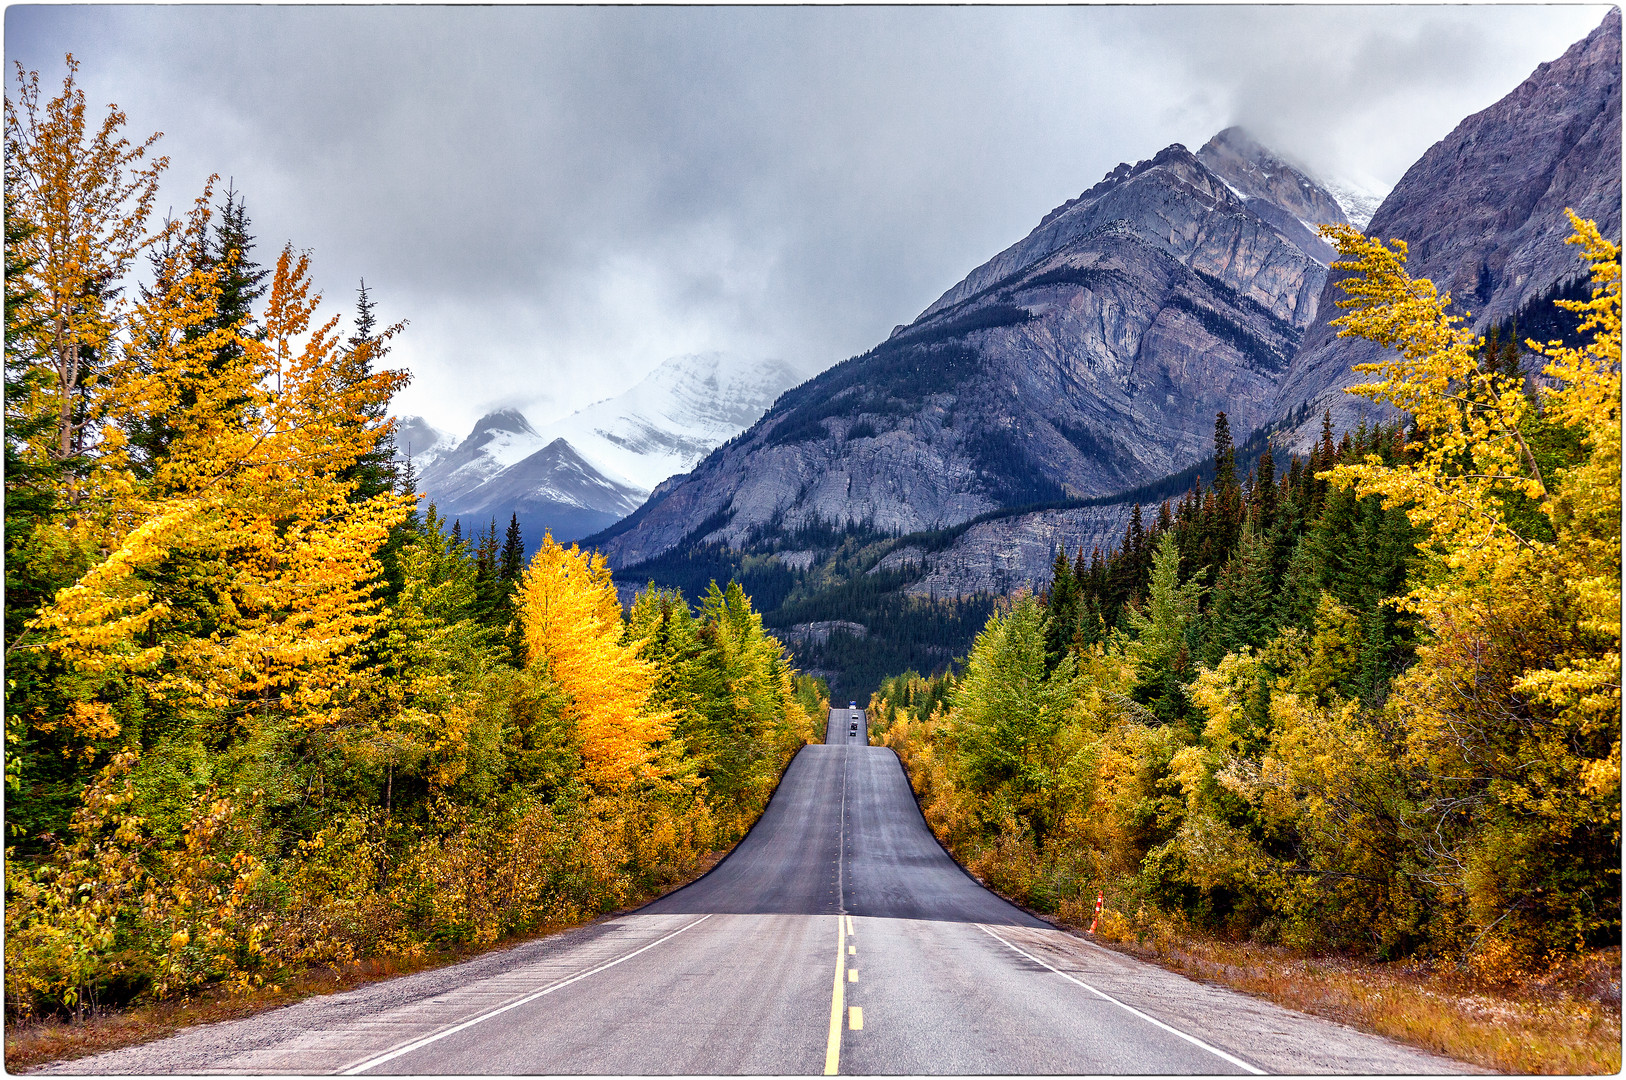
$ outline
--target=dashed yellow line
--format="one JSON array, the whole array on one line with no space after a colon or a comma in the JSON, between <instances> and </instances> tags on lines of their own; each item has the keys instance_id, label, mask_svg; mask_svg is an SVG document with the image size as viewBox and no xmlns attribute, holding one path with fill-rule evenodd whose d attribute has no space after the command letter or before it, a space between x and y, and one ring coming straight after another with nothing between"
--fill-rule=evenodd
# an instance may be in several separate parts
<instances>
[{"instance_id":1,"label":"dashed yellow line","mask_svg":"<svg viewBox=\"0 0 1626 1080\"><path fill-rule=\"evenodd\" d=\"M863 1030L863 1019L862 1008L857 1006L851 1006L848 1011L849 1015L849 1030Z\"/></svg>"},{"instance_id":2,"label":"dashed yellow line","mask_svg":"<svg viewBox=\"0 0 1626 1080\"><path fill-rule=\"evenodd\" d=\"M837 1075L839 1070L842 1024L844 1009L844 982L843 975L846 957L846 936L851 918L838 916L838 942L824 1075Z\"/></svg>"}]
</instances>

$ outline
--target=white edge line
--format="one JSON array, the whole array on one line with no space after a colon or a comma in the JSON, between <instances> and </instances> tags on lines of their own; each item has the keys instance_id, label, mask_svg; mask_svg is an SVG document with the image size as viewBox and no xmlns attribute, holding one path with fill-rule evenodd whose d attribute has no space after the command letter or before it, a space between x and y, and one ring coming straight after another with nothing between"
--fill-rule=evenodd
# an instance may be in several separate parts
<instances>
[{"instance_id":1,"label":"white edge line","mask_svg":"<svg viewBox=\"0 0 1626 1080\"><path fill-rule=\"evenodd\" d=\"M1011 943L982 924L977 924L983 931L1015 952L1105 1000L1178 1037L1254 1075L1269 1075L1265 1071L1193 1036L1177 1029L1119 1000L1057 968Z\"/></svg>"},{"instance_id":2,"label":"white edge line","mask_svg":"<svg viewBox=\"0 0 1626 1080\"><path fill-rule=\"evenodd\" d=\"M345 1069L337 1075L357 1075L494 1017L628 960L663 943L712 917L708 914L628 954L550 985L502 1006L396 1049Z\"/></svg>"}]
</instances>

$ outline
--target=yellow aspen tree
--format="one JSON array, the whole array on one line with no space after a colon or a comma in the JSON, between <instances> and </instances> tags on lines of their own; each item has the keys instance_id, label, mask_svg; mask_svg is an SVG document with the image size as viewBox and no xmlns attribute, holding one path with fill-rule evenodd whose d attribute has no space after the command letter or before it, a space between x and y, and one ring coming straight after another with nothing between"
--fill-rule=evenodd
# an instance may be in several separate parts
<instances>
[{"instance_id":1,"label":"yellow aspen tree","mask_svg":"<svg viewBox=\"0 0 1626 1080\"><path fill-rule=\"evenodd\" d=\"M1550 514L1556 535L1554 568L1576 598L1582 630L1610 644L1592 655L1574 654L1561 668L1528 672L1517 687L1536 696L1589 730L1614 731L1613 749L1608 758L1587 763L1581 778L1588 792L1606 799L1621 789L1621 474L1621 249L1603 237L1594 223L1569 213L1575 232L1568 242L1581 247L1591 270L1593 288L1590 300L1559 302L1581 316L1579 332L1593 337L1584 347L1529 343L1550 361L1543 372L1557 384L1543 398L1550 417L1580 431L1587 458L1563 472ZM1617 844L1620 822L1618 804L1613 815Z\"/></svg>"},{"instance_id":2,"label":"yellow aspen tree","mask_svg":"<svg viewBox=\"0 0 1626 1080\"><path fill-rule=\"evenodd\" d=\"M1330 471L1332 480L1404 509L1423 530L1428 569L1400 602L1420 614L1425 633L1414 665L1395 681L1389 707L1404 726L1407 758L1427 783L1412 824L1442 895L1462 904L1472 936L1461 945L1470 954L1530 961L1544 950L1574 948L1618 928L1620 736L1620 274L1617 248L1572 213L1573 243L1583 247L1593 275L1593 299L1570 303L1592 341L1583 348L1543 347L1550 385L1533 402L1521 382L1481 365L1482 341L1449 312L1450 298L1404 272L1405 245L1366 238L1346 226L1326 230L1357 275L1347 280L1341 334L1364 337L1396 350L1382 362L1357 368L1381 377L1351 391L1411 412L1419 432L1409 461L1385 466L1375 457ZM1544 476L1522 433L1538 420L1579 435L1581 458ZM1547 530L1515 526L1508 511L1523 498Z\"/></svg>"},{"instance_id":3,"label":"yellow aspen tree","mask_svg":"<svg viewBox=\"0 0 1626 1080\"><path fill-rule=\"evenodd\" d=\"M1451 295L1440 295L1429 279L1412 279L1405 270L1406 244L1399 239L1387 244L1343 225L1321 228L1346 259L1334 267L1357 273L1341 283L1348 297L1337 304L1350 312L1334 322L1341 336L1363 337L1394 351L1379 362L1357 366L1354 370L1381 378L1349 388L1350 393L1389 404L1413 416L1425 439L1413 461L1385 467L1374 454L1363 463L1337 467L1331 474L1336 484L1354 484L1362 495L1383 494L1386 507L1407 504L1412 523L1425 527L1439 552L1453 569L1496 568L1531 552L1533 540L1513 529L1502 506L1506 494L1519 493L1542 504L1548 496L1544 482L1519 429L1534 409L1519 378L1505 376L1480 362L1482 339L1463 325L1464 317L1450 314Z\"/></svg>"},{"instance_id":4,"label":"yellow aspen tree","mask_svg":"<svg viewBox=\"0 0 1626 1080\"><path fill-rule=\"evenodd\" d=\"M211 308L187 309L177 296L211 297L207 282L194 282L141 308L135 329L149 377L128 382L123 404L132 411L165 409L174 402L164 388L185 383L195 393L192 405L168 418L176 433L166 458L147 485L130 488L115 519L109 557L57 597L43 618L54 634L49 648L82 669L119 668L137 677L138 685L171 705L234 714L259 709L306 725L330 722L365 641L384 616L374 593L381 572L375 556L392 526L406 518L410 497L387 493L356 503L343 471L375 446L387 429L354 423L364 408L388 399L406 376L388 371L357 379L339 340L336 317L311 329L319 299L311 293L308 258L284 249L272 279L263 340L237 334L242 360L213 374L205 364L211 341L188 341L185 329L212 314ZM184 562L189 569L185 611L159 595L144 569L164 560ZM198 604L208 608L208 633L196 633ZM207 224L203 201L193 227Z\"/></svg>"},{"instance_id":5,"label":"yellow aspen tree","mask_svg":"<svg viewBox=\"0 0 1626 1080\"><path fill-rule=\"evenodd\" d=\"M106 363L125 310L125 301L117 286L137 256L157 239L146 228L161 174L169 160L162 156L147 163L147 153L161 133L135 146L119 134L127 117L114 106L93 131L87 118L85 94L75 83L78 63L69 55L62 93L42 103L38 73L17 68L18 99L5 101L6 152L15 182L16 209L33 227L23 239L33 309L26 320L35 324L40 339L34 351L53 369L47 400L34 405L55 412L52 444L34 449L62 461L88 452L105 433L101 423L102 387L94 384L94 363ZM68 496L74 501L82 494L71 486Z\"/></svg>"},{"instance_id":6,"label":"yellow aspen tree","mask_svg":"<svg viewBox=\"0 0 1626 1080\"><path fill-rule=\"evenodd\" d=\"M670 736L673 718L651 703L658 673L634 645L623 644L620 603L603 555L560 546L548 534L524 575L517 595L529 657L533 663L542 662L569 700L582 748L585 778L601 791L618 792L641 782L660 780L657 744Z\"/></svg>"}]
</instances>

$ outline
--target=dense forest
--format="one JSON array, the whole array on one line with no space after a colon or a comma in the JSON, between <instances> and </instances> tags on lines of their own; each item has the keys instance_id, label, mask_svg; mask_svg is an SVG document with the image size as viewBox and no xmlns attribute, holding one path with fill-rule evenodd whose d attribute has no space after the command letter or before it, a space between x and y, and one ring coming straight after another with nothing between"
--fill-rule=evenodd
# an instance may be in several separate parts
<instances>
[{"instance_id":1,"label":"dense forest","mask_svg":"<svg viewBox=\"0 0 1626 1080\"><path fill-rule=\"evenodd\" d=\"M89 117L72 58L61 93L47 98L31 73L5 102L5 307L6 1007L9 1015L72 1014L219 985L250 991L306 967L497 940L632 905L694 874L753 823L793 751L821 734L826 691L791 669L741 587L650 591L625 613L601 557L544 540L528 566L517 521L464 533L418 502L394 458L387 404L406 376L383 366L399 326L381 327L364 285L350 326L322 311L308 256L285 247L270 266L257 262L245 197L210 180L183 218L156 221L152 211L166 160L123 137L123 114Z\"/></svg>"},{"instance_id":2,"label":"dense forest","mask_svg":"<svg viewBox=\"0 0 1626 1080\"><path fill-rule=\"evenodd\" d=\"M903 757L931 825L965 864L1006 894L1086 926L1099 891L1106 899L1101 932L1132 939L1176 923L1259 941L1389 958L1447 959L1495 980L1538 969L1569 953L1620 942L1620 265L1618 248L1571 215L1594 284L1585 299L1563 302L1575 331L1565 340L1526 343L1546 364L1539 379L1522 372L1515 338L1477 338L1429 283L1406 275L1404 246L1330 229L1349 270L1340 329L1394 349L1356 392L1402 410L1409 422L1336 434L1326 421L1318 447L1279 473L1268 455L1239 477L1222 413L1213 481L1133 525L1113 553L1062 553L1044 595L1013 598L988 620L959 676L889 678L870 702L872 728Z\"/></svg>"}]
</instances>

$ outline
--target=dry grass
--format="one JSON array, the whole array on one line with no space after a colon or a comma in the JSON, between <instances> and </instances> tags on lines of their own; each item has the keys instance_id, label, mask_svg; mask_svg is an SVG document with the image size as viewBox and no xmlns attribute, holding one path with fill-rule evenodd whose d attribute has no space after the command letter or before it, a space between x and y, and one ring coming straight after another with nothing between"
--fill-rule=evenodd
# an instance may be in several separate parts
<instances>
[{"instance_id":1,"label":"dry grass","mask_svg":"<svg viewBox=\"0 0 1626 1080\"><path fill-rule=\"evenodd\" d=\"M1430 970L1419 966L1358 961L1340 957L1308 957L1287 949L1184 933L1143 935L1139 943L1132 931L1102 943L1193 978L1246 992L1270 1001L1485 1068L1521 1074L1617 1074L1622 1069L1621 951L1618 947L1566 961L1547 973L1490 984L1454 970Z\"/></svg>"},{"instance_id":2,"label":"dry grass","mask_svg":"<svg viewBox=\"0 0 1626 1080\"><path fill-rule=\"evenodd\" d=\"M54 1061L67 1060L151 1042L195 1025L233 1020L294 1003L311 996L336 993L378 981L453 964L484 952L555 934L599 919L593 919L548 926L483 948L473 946L402 956L371 958L335 968L325 967L296 972L281 985L270 985L248 996L219 988L185 999L110 1009L74 1023L50 1017L21 1021L6 1018L4 1059L7 1072L18 1073ZM689 883L714 867L724 855L719 852L700 858L690 874L672 888ZM598 917L612 919L624 911Z\"/></svg>"},{"instance_id":3,"label":"dry grass","mask_svg":"<svg viewBox=\"0 0 1626 1080\"><path fill-rule=\"evenodd\" d=\"M415 956L372 959L345 965L339 969L323 968L301 972L280 986L269 986L251 995L234 994L220 988L191 998L102 1011L82 1021L70 1022L52 1017L18 1021L7 1018L5 1029L5 1064L8 1072L18 1072L53 1061L71 1059L150 1042L192 1025L237 1019L316 995L339 992L374 981L454 963L471 955L471 951L446 951Z\"/></svg>"}]
</instances>

